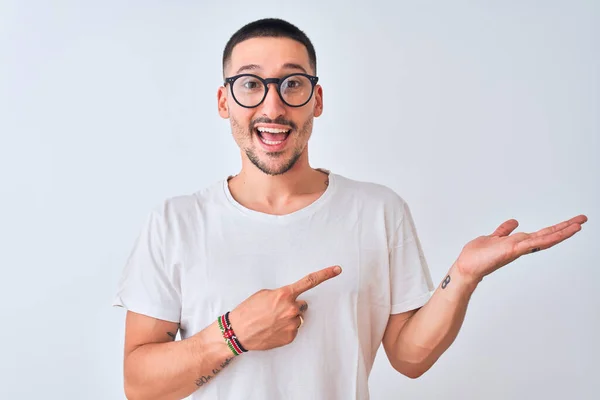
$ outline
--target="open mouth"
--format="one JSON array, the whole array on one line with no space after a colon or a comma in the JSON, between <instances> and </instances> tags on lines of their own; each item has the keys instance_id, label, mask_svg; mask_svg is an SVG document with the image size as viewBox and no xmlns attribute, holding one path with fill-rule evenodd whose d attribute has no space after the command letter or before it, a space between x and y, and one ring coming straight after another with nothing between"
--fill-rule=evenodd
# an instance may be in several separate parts
<instances>
[{"instance_id":1,"label":"open mouth","mask_svg":"<svg viewBox=\"0 0 600 400\"><path fill-rule=\"evenodd\" d=\"M255 132L259 138L265 145L272 146L277 146L283 144L287 139L292 129L269 128L267 127L259 127L255 128Z\"/></svg>"}]
</instances>

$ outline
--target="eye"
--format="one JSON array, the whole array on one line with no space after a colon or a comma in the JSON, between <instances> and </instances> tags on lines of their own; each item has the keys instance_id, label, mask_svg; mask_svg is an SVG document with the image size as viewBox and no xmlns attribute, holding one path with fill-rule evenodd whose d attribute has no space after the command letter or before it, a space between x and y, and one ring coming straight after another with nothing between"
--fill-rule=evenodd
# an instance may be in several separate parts
<instances>
[{"instance_id":1,"label":"eye","mask_svg":"<svg viewBox=\"0 0 600 400\"><path fill-rule=\"evenodd\" d=\"M282 91L291 93L302 92L306 90L309 90L310 86L310 81L305 76L295 75L297 76L292 76L288 78L283 82L282 87Z\"/></svg>"},{"instance_id":2,"label":"eye","mask_svg":"<svg viewBox=\"0 0 600 400\"><path fill-rule=\"evenodd\" d=\"M263 85L261 81L254 77L243 77L236 82L235 86L240 88L239 89L247 92L251 92L263 89Z\"/></svg>"},{"instance_id":3,"label":"eye","mask_svg":"<svg viewBox=\"0 0 600 400\"><path fill-rule=\"evenodd\" d=\"M255 80L249 80L245 82L244 81L243 87L247 89L254 89L258 87L259 87L259 82L258 82Z\"/></svg>"}]
</instances>

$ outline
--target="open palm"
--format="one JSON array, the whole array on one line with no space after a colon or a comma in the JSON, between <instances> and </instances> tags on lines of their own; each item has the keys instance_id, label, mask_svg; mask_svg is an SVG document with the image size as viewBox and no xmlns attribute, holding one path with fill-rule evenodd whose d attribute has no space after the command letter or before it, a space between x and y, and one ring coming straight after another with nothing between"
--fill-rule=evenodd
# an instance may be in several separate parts
<instances>
[{"instance_id":1,"label":"open palm","mask_svg":"<svg viewBox=\"0 0 600 400\"><path fill-rule=\"evenodd\" d=\"M512 219L502 223L490 236L481 236L466 244L458 258L457 265L462 274L471 278L476 281L480 281L485 276L526 254L549 248L572 236L581 229L581 225L587 221L587 216L579 215L567 221L545 228L533 233L520 233L510 234L518 227L518 221Z\"/></svg>"}]
</instances>

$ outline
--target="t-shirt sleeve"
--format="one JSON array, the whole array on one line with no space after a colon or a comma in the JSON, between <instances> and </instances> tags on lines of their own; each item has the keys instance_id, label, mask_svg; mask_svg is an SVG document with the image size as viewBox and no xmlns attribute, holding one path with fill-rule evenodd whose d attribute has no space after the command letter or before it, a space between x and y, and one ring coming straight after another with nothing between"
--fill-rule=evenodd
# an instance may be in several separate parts
<instances>
[{"instance_id":1,"label":"t-shirt sleeve","mask_svg":"<svg viewBox=\"0 0 600 400\"><path fill-rule=\"evenodd\" d=\"M419 239L414 221L407 203L403 201L402 205L403 209L402 216L393 236L390 251L391 310L391 314L395 314L416 309L425 305L431 296L435 288L433 284L429 268Z\"/></svg>"},{"instance_id":2,"label":"t-shirt sleeve","mask_svg":"<svg viewBox=\"0 0 600 400\"><path fill-rule=\"evenodd\" d=\"M163 320L179 323L181 314L181 295L177 272L165 260L165 239L166 225L164 216L157 207L148 216L135 242L121 275L116 295L113 302L113 306L122 307L130 311Z\"/></svg>"}]
</instances>

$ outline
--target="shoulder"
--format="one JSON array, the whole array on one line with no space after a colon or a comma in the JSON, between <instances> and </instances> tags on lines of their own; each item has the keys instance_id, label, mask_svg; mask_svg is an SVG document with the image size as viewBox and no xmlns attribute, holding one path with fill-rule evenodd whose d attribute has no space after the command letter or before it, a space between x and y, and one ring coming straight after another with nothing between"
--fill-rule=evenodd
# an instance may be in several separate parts
<instances>
[{"instance_id":1,"label":"shoulder","mask_svg":"<svg viewBox=\"0 0 600 400\"><path fill-rule=\"evenodd\" d=\"M374 206L383 207L388 212L395 212L402 213L408 207L405 199L401 194L389 186L379 183L367 181L362 181L335 174L337 189L341 195L362 203Z\"/></svg>"},{"instance_id":2,"label":"shoulder","mask_svg":"<svg viewBox=\"0 0 600 400\"><path fill-rule=\"evenodd\" d=\"M150 212L152 218L156 219L162 223L169 226L187 224L206 214L211 207L222 203L223 191L223 181L219 181L210 185L191 193L175 195L165 198L161 201L153 206Z\"/></svg>"}]
</instances>

